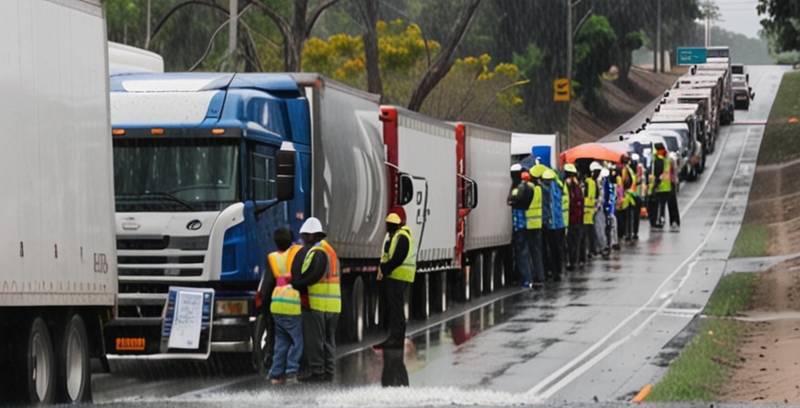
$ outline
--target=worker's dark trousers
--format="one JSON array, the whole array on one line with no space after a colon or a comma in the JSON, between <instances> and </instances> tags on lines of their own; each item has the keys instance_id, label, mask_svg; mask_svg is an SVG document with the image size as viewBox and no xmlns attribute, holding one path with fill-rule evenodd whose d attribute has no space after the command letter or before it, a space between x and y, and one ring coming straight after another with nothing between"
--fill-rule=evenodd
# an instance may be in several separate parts
<instances>
[{"instance_id":1,"label":"worker's dark trousers","mask_svg":"<svg viewBox=\"0 0 800 408\"><path fill-rule=\"evenodd\" d=\"M563 270L564 245L565 231L564 227L557 229L545 229L543 241L546 243L547 249L547 265L545 265L545 270L550 272L554 278L559 279Z\"/></svg>"},{"instance_id":2,"label":"worker's dark trousers","mask_svg":"<svg viewBox=\"0 0 800 408\"><path fill-rule=\"evenodd\" d=\"M307 367L301 367L301 369L313 375L327 375L331 377L334 375L335 343L336 326L337 326L339 315L338 313L323 312L308 308L304 308L302 312L303 320L304 354Z\"/></svg>"},{"instance_id":3,"label":"worker's dark trousers","mask_svg":"<svg viewBox=\"0 0 800 408\"><path fill-rule=\"evenodd\" d=\"M629 224L629 213L630 207L625 209L620 209L616 211L616 215L618 223L617 236L618 242L623 240L627 235L628 228Z\"/></svg>"},{"instance_id":4,"label":"worker's dark trousers","mask_svg":"<svg viewBox=\"0 0 800 408\"><path fill-rule=\"evenodd\" d=\"M543 260L543 242L542 229L527 229L529 235L528 240L530 256L531 256L533 278L534 282L544 283L545 279Z\"/></svg>"},{"instance_id":5,"label":"worker's dark trousers","mask_svg":"<svg viewBox=\"0 0 800 408\"><path fill-rule=\"evenodd\" d=\"M631 231L633 236L638 237L638 235L640 224L641 214L642 202L641 198L636 197L636 204L632 208L632 214L631 218L632 222L632 226Z\"/></svg>"},{"instance_id":6,"label":"worker's dark trousers","mask_svg":"<svg viewBox=\"0 0 800 408\"><path fill-rule=\"evenodd\" d=\"M581 227L580 248L578 249L579 261L580 262L586 263L590 255L594 253L594 249L596 245L595 240L595 233L594 224L583 224Z\"/></svg>"},{"instance_id":7,"label":"worker's dark trousers","mask_svg":"<svg viewBox=\"0 0 800 408\"><path fill-rule=\"evenodd\" d=\"M674 190L669 193L668 200L668 206L670 225L676 224L680 227L680 216L677 199L677 195Z\"/></svg>"},{"instance_id":8,"label":"worker's dark trousers","mask_svg":"<svg viewBox=\"0 0 800 408\"><path fill-rule=\"evenodd\" d=\"M671 192L657 192L656 196L658 203L657 208L658 208L656 216L656 222L657 226L663 227L664 222L667 216L666 211L667 202L669 201L669 197L671 194Z\"/></svg>"},{"instance_id":9,"label":"worker's dark trousers","mask_svg":"<svg viewBox=\"0 0 800 408\"><path fill-rule=\"evenodd\" d=\"M646 202L648 214L648 218L650 223L650 227L656 227L658 220L658 201L656 195L651 195L647 198Z\"/></svg>"},{"instance_id":10,"label":"worker's dark trousers","mask_svg":"<svg viewBox=\"0 0 800 408\"><path fill-rule=\"evenodd\" d=\"M384 288L386 307L387 308L386 315L389 328L389 340L392 342L404 342L406 330L406 318L404 308L404 296L407 285L407 282L385 277L381 282Z\"/></svg>"},{"instance_id":11,"label":"worker's dark trousers","mask_svg":"<svg viewBox=\"0 0 800 408\"><path fill-rule=\"evenodd\" d=\"M568 244L567 245L568 258L567 263L569 266L574 267L583 260L580 252L583 247L583 236L584 226L580 224L575 226L571 224L568 228L567 237Z\"/></svg>"},{"instance_id":12,"label":"worker's dark trousers","mask_svg":"<svg viewBox=\"0 0 800 408\"><path fill-rule=\"evenodd\" d=\"M512 236L514 247L514 251L516 266L518 274L519 284L523 284L525 282L531 283L533 278L532 275L532 262L529 244L529 234L527 229L523 229L521 230L515 230Z\"/></svg>"}]
</instances>

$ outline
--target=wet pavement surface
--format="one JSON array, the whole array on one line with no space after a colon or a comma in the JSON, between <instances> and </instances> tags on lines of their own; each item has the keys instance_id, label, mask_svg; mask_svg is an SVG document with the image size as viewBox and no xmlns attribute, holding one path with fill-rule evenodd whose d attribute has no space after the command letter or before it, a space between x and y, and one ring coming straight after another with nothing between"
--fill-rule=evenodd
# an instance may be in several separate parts
<instances>
[{"instance_id":1,"label":"wet pavement surface","mask_svg":"<svg viewBox=\"0 0 800 408\"><path fill-rule=\"evenodd\" d=\"M163 362L113 362L112 374L96 374L93 381L95 402L119 405L177 406L322 405L353 406L509 405L545 403L570 404L629 401L643 386L656 382L691 337L692 328L718 281L726 269L727 259L743 217L764 125L731 125L723 128L713 155L709 156L706 170L697 182L682 184L680 196L681 231L650 232L646 219L641 225L639 243L623 246L619 256L609 261L597 260L540 291L509 289L425 322L409 325L410 340L403 351L375 352L366 343L340 349L336 383L323 386L270 387L263 378L224 370L224 356L210 364ZM736 111L736 120L749 123L766 120L784 69L776 67L749 67L752 85L758 97L749 111ZM403 384L406 376L410 387L382 388L381 383ZM709 406L704 404L674 406Z\"/></svg>"}]
</instances>

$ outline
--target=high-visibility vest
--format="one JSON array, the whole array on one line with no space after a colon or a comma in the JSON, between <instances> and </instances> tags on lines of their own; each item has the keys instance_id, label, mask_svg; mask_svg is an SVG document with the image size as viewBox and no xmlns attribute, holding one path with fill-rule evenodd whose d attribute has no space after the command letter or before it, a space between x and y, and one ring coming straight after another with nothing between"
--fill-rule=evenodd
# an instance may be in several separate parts
<instances>
[{"instance_id":1,"label":"high-visibility vest","mask_svg":"<svg viewBox=\"0 0 800 408\"><path fill-rule=\"evenodd\" d=\"M301 315L301 304L300 293L289 285L276 286L272 293L270 307L270 312L274 314L293 315ZM277 281L281 278L285 279L291 275L291 266L296 254L302 247L299 245L293 245L288 250L275 252L268 255L268 259L273 275Z\"/></svg>"},{"instance_id":2,"label":"high-visibility vest","mask_svg":"<svg viewBox=\"0 0 800 408\"><path fill-rule=\"evenodd\" d=\"M589 177L585 181L585 185L586 189L584 197L584 225L594 225L594 217L596 209L597 191L597 186L596 182L593 178Z\"/></svg>"},{"instance_id":3,"label":"high-visibility vest","mask_svg":"<svg viewBox=\"0 0 800 408\"><path fill-rule=\"evenodd\" d=\"M662 160L664 163L663 169L664 169L660 180L657 181L657 189L656 191L660 193L671 192L672 188L670 171L671 173L671 162L665 157L658 157L658 160Z\"/></svg>"},{"instance_id":4,"label":"high-visibility vest","mask_svg":"<svg viewBox=\"0 0 800 408\"><path fill-rule=\"evenodd\" d=\"M624 192L622 199L622 208L626 209L630 206L634 206L636 203L636 198L638 195L637 180L637 176L630 167L631 166L623 166L622 177L620 183L621 187L624 189L624 184L626 179L630 179L630 187L624 190Z\"/></svg>"},{"instance_id":5,"label":"high-visibility vest","mask_svg":"<svg viewBox=\"0 0 800 408\"><path fill-rule=\"evenodd\" d=\"M386 248L386 244L391 239L388 252L384 252L381 259L381 263L385 263L394 257L398 239L401 235L407 237L409 248L406 257L401 265L393 270L388 277L394 279L412 283L414 282L416 267L416 258L410 229L406 226L402 226L391 238L387 232L384 242L384 248Z\"/></svg>"},{"instance_id":6,"label":"high-visibility vest","mask_svg":"<svg viewBox=\"0 0 800 408\"><path fill-rule=\"evenodd\" d=\"M320 281L308 287L308 291L309 307L313 310L325 312L337 313L341 313L341 294L339 274L338 258L332 247L324 240L322 240L311 248L307 253L302 266L301 273L305 273L308 269L315 252L321 252L326 255L328 266L328 270Z\"/></svg>"},{"instance_id":7,"label":"high-visibility vest","mask_svg":"<svg viewBox=\"0 0 800 408\"><path fill-rule=\"evenodd\" d=\"M566 183L562 182L560 179L556 179L557 183L561 187L562 191L562 211L563 219L565 227L569 227L569 212L570 200L569 191Z\"/></svg>"},{"instance_id":8,"label":"high-visibility vest","mask_svg":"<svg viewBox=\"0 0 800 408\"><path fill-rule=\"evenodd\" d=\"M526 226L528 230L533 230L542 229L542 187L534 184L535 183L527 182L533 191L533 197L525 214L526 216Z\"/></svg>"}]
</instances>

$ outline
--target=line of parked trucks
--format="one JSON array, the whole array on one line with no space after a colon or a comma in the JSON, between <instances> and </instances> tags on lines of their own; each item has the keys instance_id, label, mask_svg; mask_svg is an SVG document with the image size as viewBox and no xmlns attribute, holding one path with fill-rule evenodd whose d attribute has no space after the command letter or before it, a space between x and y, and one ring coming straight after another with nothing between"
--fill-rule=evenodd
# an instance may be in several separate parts
<instances>
[{"instance_id":1,"label":"line of parked trucks","mask_svg":"<svg viewBox=\"0 0 800 408\"><path fill-rule=\"evenodd\" d=\"M521 135L468 123L448 123L397 107L380 105L379 98L314 74L163 73L163 60L155 54L107 42L101 0L14 0L0 17L7 38L1 47L9 66L0 76L9 89L0 100L3 123L9 128L0 157L3 219L0 240L0 367L0 399L33 402L82 402L91 400L90 357L110 358L205 359L213 352L237 353L261 371L266 345L266 323L257 298L267 254L274 249L270 232L285 225L296 233L307 216L319 217L341 260L343 310L339 326L341 339L355 341L383 325L375 278L385 233L384 218L389 211L400 211L413 232L419 272L407 295L408 315L421 320L454 304L491 292L513 280L508 254L511 238L510 211L506 203L511 162L533 152L546 164L555 165L555 135ZM733 73L727 48L709 52L710 60L679 80L640 134L622 135L625 142L648 133L663 140L681 158L681 176L691 180L704 170L706 154L713 152L720 124L733 122ZM176 318L175 287L214 292L211 304L202 304L199 341L189 348L172 347L169 337Z\"/></svg>"},{"instance_id":2,"label":"line of parked trucks","mask_svg":"<svg viewBox=\"0 0 800 408\"><path fill-rule=\"evenodd\" d=\"M642 146L650 146L655 143L663 143L676 160L679 170L679 180L694 181L705 171L706 157L714 152L721 126L734 123L736 109L749 109L749 103L755 96L749 84L749 74L746 73L744 65L731 63L730 47L719 46L706 48L707 58L706 63L693 65L686 74L678 78L672 88L666 91L650 117L637 129L632 130L627 134L613 134L599 140L622 152L634 152L634 143L638 142ZM652 153L652 148L645 148L645 155L649 157Z\"/></svg>"},{"instance_id":3,"label":"line of parked trucks","mask_svg":"<svg viewBox=\"0 0 800 408\"><path fill-rule=\"evenodd\" d=\"M512 158L536 152L546 162L555 159L555 135L521 135L469 123L448 123L394 106L381 106L378 96L362 92L314 74L163 73L163 60L156 54L108 42L101 0L13 0L0 17L7 38L1 47L10 67L0 77L10 87L0 100L3 123L10 128L0 153L3 219L0 240L0 367L0 401L51 402L91 401L90 358L99 358L108 370L108 358L205 359L213 352L235 353L262 370L267 333L258 293L275 227L289 227L296 233L307 216L319 217L341 260L343 310L339 326L341 339L356 341L383 324L375 276L382 250L387 212L400 209L412 231L418 257L418 277L406 295L409 317L423 319L463 301L497 290L512 279L507 256L511 239L510 209L506 204ZM191 348L175 347L168 340L177 319L175 289L213 291L211 304L200 303L199 339Z\"/></svg>"}]
</instances>

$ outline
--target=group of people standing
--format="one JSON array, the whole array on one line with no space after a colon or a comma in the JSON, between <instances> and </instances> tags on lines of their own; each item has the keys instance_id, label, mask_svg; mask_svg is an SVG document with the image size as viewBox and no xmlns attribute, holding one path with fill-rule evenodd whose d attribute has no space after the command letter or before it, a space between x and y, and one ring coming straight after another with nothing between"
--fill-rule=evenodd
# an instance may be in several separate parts
<instances>
[{"instance_id":1,"label":"group of people standing","mask_svg":"<svg viewBox=\"0 0 800 408\"><path fill-rule=\"evenodd\" d=\"M301 382L321 383L334 381L335 342L338 319L341 309L340 266L335 250L325 239L326 235L319 220L311 216L299 230L303 245L295 244L292 232L285 228L275 230L272 237L278 250L267 255L267 267L259 288L260 298L267 324L266 364L269 368L267 378L273 385ZM387 231L377 279L380 285L382 301L387 305L385 311L390 333L386 340L372 347L376 349L401 349L405 344L406 323L404 309L404 294L407 286L414 281L416 269L416 255L410 230L404 223L402 210L389 213L386 222Z\"/></svg>"},{"instance_id":2,"label":"group of people standing","mask_svg":"<svg viewBox=\"0 0 800 408\"><path fill-rule=\"evenodd\" d=\"M674 160L670 160L663 145L655 144L652 161L641 160L639 154L623 155L618 163L591 161L587 171L580 172L574 163L564 164L561 174L541 163L528 168L518 163L511 167L512 186L507 202L512 208L514 257L520 285L540 289L546 281L560 281L564 272L582 268L595 257L610 258L612 253L621 249L620 242L637 242L641 217L646 213L654 230L664 228L667 206L670 211L670 224L674 230L680 226L676 195L678 182L675 172Z\"/></svg>"}]
</instances>

